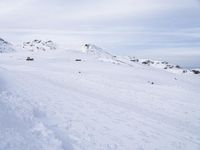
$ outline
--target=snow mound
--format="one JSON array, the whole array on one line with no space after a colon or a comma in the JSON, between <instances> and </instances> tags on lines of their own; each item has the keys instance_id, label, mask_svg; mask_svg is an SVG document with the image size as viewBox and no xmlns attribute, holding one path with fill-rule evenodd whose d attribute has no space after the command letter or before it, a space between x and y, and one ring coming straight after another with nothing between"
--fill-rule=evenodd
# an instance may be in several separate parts
<instances>
[{"instance_id":1,"label":"snow mound","mask_svg":"<svg viewBox=\"0 0 200 150\"><path fill-rule=\"evenodd\" d=\"M0 53L14 52L13 51L15 50L12 48L12 44L4 40L5 39L0 38Z\"/></svg>"},{"instance_id":2,"label":"snow mound","mask_svg":"<svg viewBox=\"0 0 200 150\"><path fill-rule=\"evenodd\" d=\"M23 48L28 50L31 51L44 51L55 50L56 48L56 44L52 41L51 40L45 41L35 39L35 40L27 42L24 42L23 44Z\"/></svg>"}]
</instances>

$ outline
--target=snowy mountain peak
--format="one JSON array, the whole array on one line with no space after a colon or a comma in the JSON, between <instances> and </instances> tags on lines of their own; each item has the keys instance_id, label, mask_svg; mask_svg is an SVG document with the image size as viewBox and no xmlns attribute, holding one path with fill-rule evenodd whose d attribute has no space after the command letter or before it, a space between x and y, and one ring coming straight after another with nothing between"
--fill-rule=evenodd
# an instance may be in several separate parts
<instances>
[{"instance_id":1,"label":"snowy mountain peak","mask_svg":"<svg viewBox=\"0 0 200 150\"><path fill-rule=\"evenodd\" d=\"M104 54L102 53L107 54L111 55L111 54L105 51L101 48L93 44L85 44L82 49L82 52L89 53L101 54L99 53Z\"/></svg>"},{"instance_id":2,"label":"snowy mountain peak","mask_svg":"<svg viewBox=\"0 0 200 150\"><path fill-rule=\"evenodd\" d=\"M35 40L27 42L24 42L23 44L23 48L31 51L44 51L55 50L56 48L56 44L52 41L51 40L45 41L40 40L36 39Z\"/></svg>"},{"instance_id":3,"label":"snowy mountain peak","mask_svg":"<svg viewBox=\"0 0 200 150\"><path fill-rule=\"evenodd\" d=\"M1 38L0 39L0 53L5 53L14 51L13 47L12 49L12 44L8 42Z\"/></svg>"},{"instance_id":4,"label":"snowy mountain peak","mask_svg":"<svg viewBox=\"0 0 200 150\"><path fill-rule=\"evenodd\" d=\"M95 46L97 45L91 44L86 44L83 46L83 50L81 51L86 52L90 52L103 51L102 48Z\"/></svg>"},{"instance_id":5,"label":"snowy mountain peak","mask_svg":"<svg viewBox=\"0 0 200 150\"><path fill-rule=\"evenodd\" d=\"M102 59L106 58L104 59L112 59L113 57L113 55L107 52L101 48L93 44L85 44L82 48L82 52L93 55L94 56Z\"/></svg>"}]
</instances>

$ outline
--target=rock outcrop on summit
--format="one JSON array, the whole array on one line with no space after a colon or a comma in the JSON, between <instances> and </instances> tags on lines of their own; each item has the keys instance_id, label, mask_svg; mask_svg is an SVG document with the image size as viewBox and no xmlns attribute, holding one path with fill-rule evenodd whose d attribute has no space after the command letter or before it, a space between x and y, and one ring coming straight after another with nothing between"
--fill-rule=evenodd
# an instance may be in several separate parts
<instances>
[{"instance_id":1,"label":"rock outcrop on summit","mask_svg":"<svg viewBox=\"0 0 200 150\"><path fill-rule=\"evenodd\" d=\"M55 50L56 48L56 44L52 41L51 40L45 41L35 39L35 40L27 42L24 42L23 44L23 48L28 50L31 51L44 51Z\"/></svg>"}]
</instances>

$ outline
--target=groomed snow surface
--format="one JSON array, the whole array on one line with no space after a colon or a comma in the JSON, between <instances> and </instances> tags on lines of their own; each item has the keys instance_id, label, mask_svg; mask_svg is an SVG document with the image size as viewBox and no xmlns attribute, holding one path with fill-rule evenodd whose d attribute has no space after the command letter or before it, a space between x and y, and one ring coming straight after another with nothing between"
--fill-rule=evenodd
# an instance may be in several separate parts
<instances>
[{"instance_id":1,"label":"groomed snow surface","mask_svg":"<svg viewBox=\"0 0 200 150\"><path fill-rule=\"evenodd\" d=\"M95 54L74 50L57 49L52 51L38 51L34 52L26 51L19 51L11 53L4 53L0 54L0 150L200 150L200 77L192 74L179 74L171 73L161 69L145 66L134 62L130 65L123 63L112 61L104 61L109 59L96 58ZM27 56L35 59L33 61L26 61Z\"/></svg>"}]
</instances>

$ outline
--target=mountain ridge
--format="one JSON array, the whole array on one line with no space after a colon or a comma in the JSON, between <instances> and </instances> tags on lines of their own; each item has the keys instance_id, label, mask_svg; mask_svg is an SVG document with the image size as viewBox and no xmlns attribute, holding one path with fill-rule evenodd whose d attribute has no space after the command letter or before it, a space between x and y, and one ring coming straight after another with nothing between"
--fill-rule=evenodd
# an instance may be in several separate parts
<instances>
[{"instance_id":1,"label":"mountain ridge","mask_svg":"<svg viewBox=\"0 0 200 150\"><path fill-rule=\"evenodd\" d=\"M159 61L148 59L139 59L135 57L131 56L122 56L114 55L99 47L93 44L87 44L89 43L85 44L77 51L80 51L88 55L92 55L90 56L95 57L99 60L114 63L118 64L119 63L125 64L131 66L132 66L132 64L136 63L160 69L163 69L169 72L183 74L200 74L200 72L198 68L196 69L190 69L182 68L182 67L178 65L174 65L166 61ZM38 52L43 51L43 52L47 51L58 50L59 49L56 43L51 40L45 40L47 41L41 40L36 39L31 41L25 42L22 45L22 49L29 51L36 52ZM11 52L15 51L12 44L9 43L0 38L0 52Z\"/></svg>"}]
</instances>

